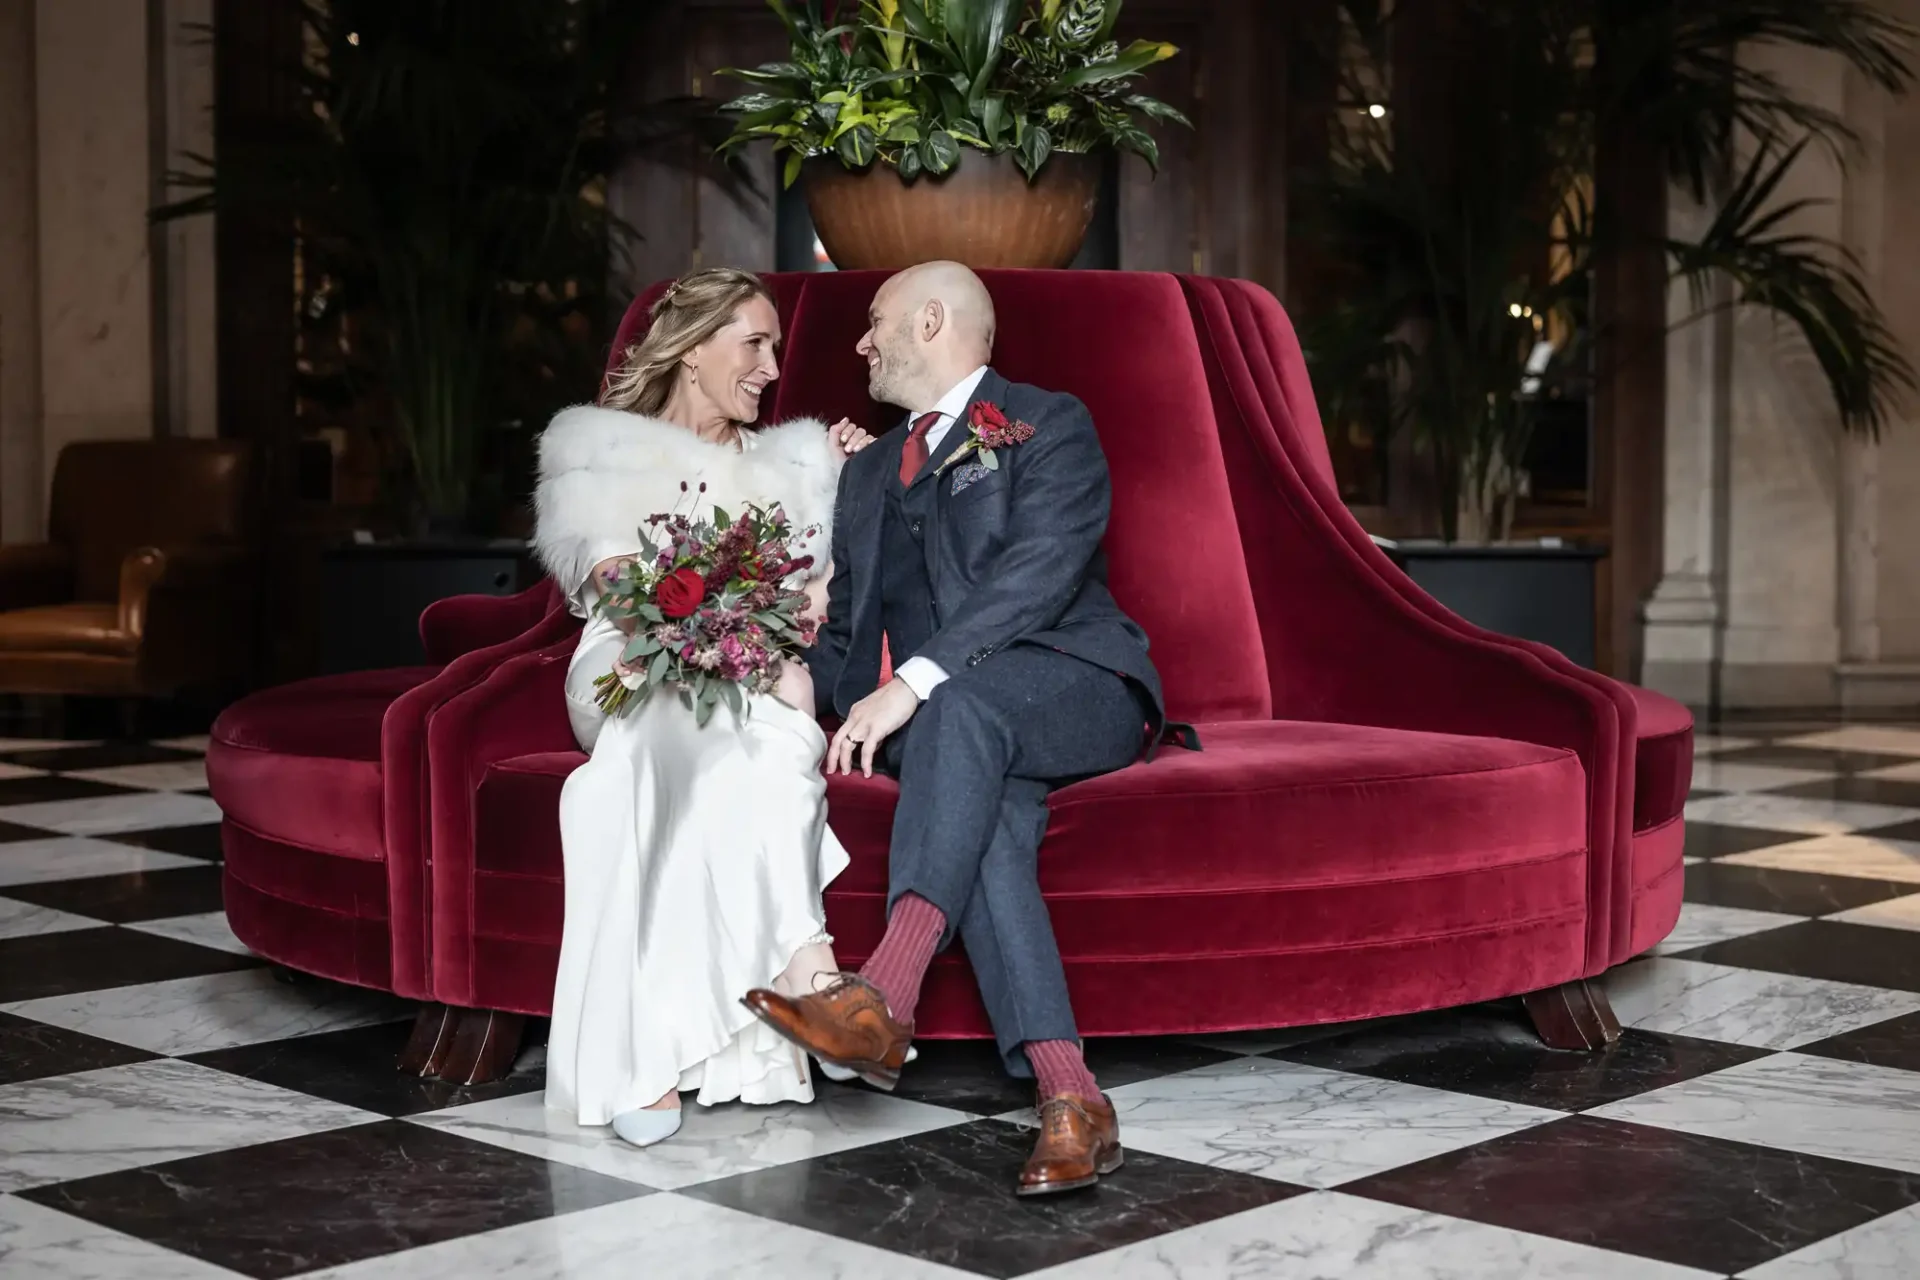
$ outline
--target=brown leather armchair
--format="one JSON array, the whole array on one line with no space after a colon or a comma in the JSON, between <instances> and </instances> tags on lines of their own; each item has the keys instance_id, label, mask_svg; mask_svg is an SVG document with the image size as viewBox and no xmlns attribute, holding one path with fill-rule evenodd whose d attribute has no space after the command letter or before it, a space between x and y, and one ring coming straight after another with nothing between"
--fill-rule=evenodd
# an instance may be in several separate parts
<instances>
[{"instance_id":1,"label":"brown leather armchair","mask_svg":"<svg viewBox=\"0 0 1920 1280\"><path fill-rule=\"evenodd\" d=\"M78 443L63 448L54 471L48 543L0 546L0 692L153 696L190 688L237 687L245 680L251 649L257 555L249 543L248 449L242 442L170 439Z\"/></svg>"}]
</instances>

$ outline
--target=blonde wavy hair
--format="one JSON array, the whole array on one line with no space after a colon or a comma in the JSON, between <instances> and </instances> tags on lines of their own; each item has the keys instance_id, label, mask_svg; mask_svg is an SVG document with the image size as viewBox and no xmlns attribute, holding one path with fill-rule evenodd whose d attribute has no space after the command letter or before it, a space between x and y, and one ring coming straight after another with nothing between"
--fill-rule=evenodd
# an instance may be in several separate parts
<instances>
[{"instance_id":1,"label":"blonde wavy hair","mask_svg":"<svg viewBox=\"0 0 1920 1280\"><path fill-rule=\"evenodd\" d=\"M657 417L668 403L682 359L732 321L741 306L757 295L773 303L773 295L763 280L752 272L725 267L695 270L677 279L651 308L649 326L643 339L627 348L616 371L610 375L598 403L606 407Z\"/></svg>"}]
</instances>

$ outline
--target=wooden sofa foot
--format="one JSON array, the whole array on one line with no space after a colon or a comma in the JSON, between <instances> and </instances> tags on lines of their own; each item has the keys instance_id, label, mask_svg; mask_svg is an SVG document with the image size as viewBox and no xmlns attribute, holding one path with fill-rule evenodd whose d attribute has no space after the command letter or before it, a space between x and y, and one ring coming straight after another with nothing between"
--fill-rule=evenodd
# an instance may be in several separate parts
<instances>
[{"instance_id":1,"label":"wooden sofa foot","mask_svg":"<svg viewBox=\"0 0 1920 1280\"><path fill-rule=\"evenodd\" d=\"M430 1004L423 1007L417 1017L408 1040L396 1063L397 1069L407 1074L427 1078L436 1077L449 1059L461 1011L442 1004Z\"/></svg>"},{"instance_id":2,"label":"wooden sofa foot","mask_svg":"<svg viewBox=\"0 0 1920 1280\"><path fill-rule=\"evenodd\" d=\"M1550 989L1529 993L1523 997L1523 1003L1536 1032L1544 1043L1555 1049L1578 1050L1598 1050L1618 1042L1621 1029L1603 989L1588 980L1575 980Z\"/></svg>"},{"instance_id":3,"label":"wooden sofa foot","mask_svg":"<svg viewBox=\"0 0 1920 1280\"><path fill-rule=\"evenodd\" d=\"M505 1077L511 1070L523 1040L526 1020L524 1015L491 1010L459 1009L452 1011L459 1017L447 1058L436 1074L447 1083L464 1086L496 1082Z\"/></svg>"}]
</instances>

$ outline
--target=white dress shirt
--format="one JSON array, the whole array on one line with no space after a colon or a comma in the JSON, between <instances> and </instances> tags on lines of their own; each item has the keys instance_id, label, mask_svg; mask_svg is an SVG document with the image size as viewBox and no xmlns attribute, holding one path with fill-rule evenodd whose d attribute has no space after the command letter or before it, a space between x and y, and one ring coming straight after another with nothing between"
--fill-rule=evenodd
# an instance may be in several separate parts
<instances>
[{"instance_id":1,"label":"white dress shirt","mask_svg":"<svg viewBox=\"0 0 1920 1280\"><path fill-rule=\"evenodd\" d=\"M927 411L941 415L924 436L930 459L956 421L970 406L979 384L988 369L983 365L964 377L934 404L930 410L915 411L911 418L916 421ZM927 658L915 656L898 665L895 673L923 702L948 675L938 664Z\"/></svg>"}]
</instances>

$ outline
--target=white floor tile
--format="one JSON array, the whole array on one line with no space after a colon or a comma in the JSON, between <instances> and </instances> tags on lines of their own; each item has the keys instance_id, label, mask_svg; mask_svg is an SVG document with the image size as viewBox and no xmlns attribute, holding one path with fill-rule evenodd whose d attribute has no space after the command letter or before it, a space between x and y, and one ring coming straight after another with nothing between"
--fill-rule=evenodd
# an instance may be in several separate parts
<instances>
[{"instance_id":1,"label":"white floor tile","mask_svg":"<svg viewBox=\"0 0 1920 1280\"><path fill-rule=\"evenodd\" d=\"M47 776L46 771L8 763L0 762L0 781Z\"/></svg>"},{"instance_id":2,"label":"white floor tile","mask_svg":"<svg viewBox=\"0 0 1920 1280\"><path fill-rule=\"evenodd\" d=\"M1027 1280L1194 1280L1217 1277L1248 1280L1506 1280L1706 1280L1708 1273L1545 1237L1329 1192L1321 1192L1265 1206L1031 1274Z\"/></svg>"},{"instance_id":3,"label":"white floor tile","mask_svg":"<svg viewBox=\"0 0 1920 1280\"><path fill-rule=\"evenodd\" d=\"M1748 1280L1911 1280L1920 1274L1920 1204L1874 1220L1741 1274Z\"/></svg>"},{"instance_id":4,"label":"white floor tile","mask_svg":"<svg viewBox=\"0 0 1920 1280\"><path fill-rule=\"evenodd\" d=\"M1775 1049L1789 1049L1920 1010L1920 994L1892 991L1824 980L1748 970L1697 961L1661 957L1633 962L1610 971L1603 980L1620 1023L1654 1031Z\"/></svg>"},{"instance_id":5,"label":"white floor tile","mask_svg":"<svg viewBox=\"0 0 1920 1280\"><path fill-rule=\"evenodd\" d=\"M1838 771L1776 766L1717 760L1710 757L1694 761L1691 785L1697 789L1725 792L1749 792L1780 788L1838 777Z\"/></svg>"},{"instance_id":6,"label":"white floor tile","mask_svg":"<svg viewBox=\"0 0 1920 1280\"><path fill-rule=\"evenodd\" d=\"M204 760L186 760L113 767L73 772L69 776L114 785L161 791L203 790L208 786Z\"/></svg>"},{"instance_id":7,"label":"white floor tile","mask_svg":"<svg viewBox=\"0 0 1920 1280\"><path fill-rule=\"evenodd\" d=\"M1128 1147L1301 1185L1326 1188L1559 1118L1554 1111L1263 1058L1233 1061L1110 1091Z\"/></svg>"},{"instance_id":8,"label":"white floor tile","mask_svg":"<svg viewBox=\"0 0 1920 1280\"><path fill-rule=\"evenodd\" d=\"M1905 763L1864 771L1857 776L1865 778L1901 782L1920 782L1920 759Z\"/></svg>"},{"instance_id":9,"label":"white floor tile","mask_svg":"<svg viewBox=\"0 0 1920 1280\"><path fill-rule=\"evenodd\" d=\"M104 922L67 912L0 897L0 938L20 937L101 926Z\"/></svg>"},{"instance_id":10,"label":"white floor tile","mask_svg":"<svg viewBox=\"0 0 1920 1280\"><path fill-rule=\"evenodd\" d=\"M604 1127L582 1127L569 1115L545 1107L541 1092L493 1100L412 1117L416 1123L660 1189L669 1190L942 1128L971 1119L966 1113L860 1090L822 1090L814 1104L761 1107L735 1103L706 1109L690 1103L680 1131L671 1141L643 1149L631 1147Z\"/></svg>"},{"instance_id":11,"label":"white floor tile","mask_svg":"<svg viewBox=\"0 0 1920 1280\"><path fill-rule=\"evenodd\" d=\"M1837 729L1782 738L1781 745L1920 757L1920 729L1899 726L1855 725Z\"/></svg>"},{"instance_id":12,"label":"white floor tile","mask_svg":"<svg viewBox=\"0 0 1920 1280\"><path fill-rule=\"evenodd\" d=\"M0 893L6 886L131 873L182 867L209 865L203 860L99 840L76 837L51 837L44 839L0 844Z\"/></svg>"},{"instance_id":13,"label":"white floor tile","mask_svg":"<svg viewBox=\"0 0 1920 1280\"><path fill-rule=\"evenodd\" d=\"M1760 792L1716 796L1686 801L1684 812L1687 821L1804 833L1808 835L1843 834L1862 829L1889 826L1920 817L1920 809L1870 803L1796 797Z\"/></svg>"},{"instance_id":14,"label":"white floor tile","mask_svg":"<svg viewBox=\"0 0 1920 1280\"><path fill-rule=\"evenodd\" d=\"M1790 1053L1763 1058L1595 1109L1591 1115L1916 1173L1920 1173L1920 1073L1859 1063Z\"/></svg>"},{"instance_id":15,"label":"white floor tile","mask_svg":"<svg viewBox=\"0 0 1920 1280\"><path fill-rule=\"evenodd\" d=\"M972 1275L873 1247L672 1194L659 1194L441 1243L310 1275L307 1280L410 1280L430 1276L483 1276L490 1280L632 1280L636 1277L671 1277L688 1280L730 1280L734 1277L765 1277L927 1280L963 1280Z\"/></svg>"},{"instance_id":16,"label":"white floor tile","mask_svg":"<svg viewBox=\"0 0 1920 1280\"><path fill-rule=\"evenodd\" d=\"M210 797L161 792L153 792L14 806L0 807L0 820L70 835L98 835L220 822L221 810Z\"/></svg>"},{"instance_id":17,"label":"white floor tile","mask_svg":"<svg viewBox=\"0 0 1920 1280\"><path fill-rule=\"evenodd\" d=\"M1676 927L1667 939L1654 948L1653 954L1666 955L1797 923L1805 918L1800 916L1695 903L1683 903Z\"/></svg>"},{"instance_id":18,"label":"white floor tile","mask_svg":"<svg viewBox=\"0 0 1920 1280\"><path fill-rule=\"evenodd\" d=\"M1825 918L1856 924L1920 931L1920 893L1889 900L1834 914Z\"/></svg>"},{"instance_id":19,"label":"white floor tile","mask_svg":"<svg viewBox=\"0 0 1920 1280\"><path fill-rule=\"evenodd\" d=\"M1743 737L1719 734L1697 732L1694 739L1694 751L1696 758L1755 745L1758 740L1750 737Z\"/></svg>"},{"instance_id":20,"label":"white floor tile","mask_svg":"<svg viewBox=\"0 0 1920 1280\"><path fill-rule=\"evenodd\" d=\"M0 1087L0 1191L10 1191L219 1151L379 1119L370 1113L182 1061L163 1059Z\"/></svg>"},{"instance_id":21,"label":"white floor tile","mask_svg":"<svg viewBox=\"0 0 1920 1280\"><path fill-rule=\"evenodd\" d=\"M1719 860L1722 864L1760 867L1832 875L1920 883L1920 842L1890 839L1867 835L1825 835L1731 855Z\"/></svg>"},{"instance_id":22,"label":"white floor tile","mask_svg":"<svg viewBox=\"0 0 1920 1280\"><path fill-rule=\"evenodd\" d=\"M132 923L124 927L241 955L252 955L251 950L234 935L224 912L212 912Z\"/></svg>"},{"instance_id":23,"label":"white floor tile","mask_svg":"<svg viewBox=\"0 0 1920 1280\"><path fill-rule=\"evenodd\" d=\"M36 1280L232 1280L237 1274L58 1211L10 1196L0 1196L0 1275Z\"/></svg>"},{"instance_id":24,"label":"white floor tile","mask_svg":"<svg viewBox=\"0 0 1920 1280\"><path fill-rule=\"evenodd\" d=\"M7 1012L153 1052L180 1055L403 1019L414 1010L411 1004L380 993L327 982L292 985L279 982L265 967L29 1000L0 1006Z\"/></svg>"},{"instance_id":25,"label":"white floor tile","mask_svg":"<svg viewBox=\"0 0 1920 1280\"><path fill-rule=\"evenodd\" d=\"M22 752L94 746L99 744L98 740L74 740L31 738L0 738L0 753L9 754Z\"/></svg>"},{"instance_id":26,"label":"white floor tile","mask_svg":"<svg viewBox=\"0 0 1920 1280\"><path fill-rule=\"evenodd\" d=\"M180 750L205 752L210 744L210 738L205 735L191 736L156 740L155 745Z\"/></svg>"}]
</instances>

